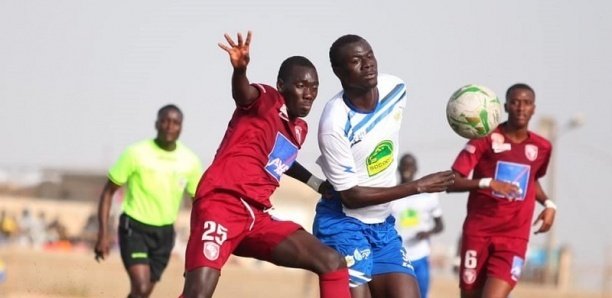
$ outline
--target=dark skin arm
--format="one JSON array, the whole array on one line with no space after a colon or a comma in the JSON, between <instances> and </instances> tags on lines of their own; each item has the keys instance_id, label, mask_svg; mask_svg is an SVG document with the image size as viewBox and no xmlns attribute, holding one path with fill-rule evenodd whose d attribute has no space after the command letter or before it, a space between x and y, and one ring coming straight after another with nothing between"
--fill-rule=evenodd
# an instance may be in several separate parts
<instances>
[{"instance_id":1,"label":"dark skin arm","mask_svg":"<svg viewBox=\"0 0 612 298\"><path fill-rule=\"evenodd\" d=\"M107 180L100 197L98 208L98 232L97 241L94 250L95 258L98 263L100 259L104 260L109 253L110 248L108 228L109 226L109 215L113 196L116 191L120 186L114 183L110 180Z\"/></svg>"},{"instance_id":2,"label":"dark skin arm","mask_svg":"<svg viewBox=\"0 0 612 298\"><path fill-rule=\"evenodd\" d=\"M444 230L444 226L443 222L442 217L434 217L434 226L432 230L428 231L422 231L418 233L417 232L416 238L420 240L428 239L431 235L437 234L443 231Z\"/></svg>"},{"instance_id":3,"label":"dark skin arm","mask_svg":"<svg viewBox=\"0 0 612 298\"><path fill-rule=\"evenodd\" d=\"M417 180L400 184L392 187L375 187L355 186L349 189L340 192L340 196L343 204L348 208L358 208L380 204L390 202L401 198L419 193L432 193L445 191L449 185L452 185L455 175L452 171L444 171L427 175Z\"/></svg>"},{"instance_id":4,"label":"dark skin arm","mask_svg":"<svg viewBox=\"0 0 612 298\"><path fill-rule=\"evenodd\" d=\"M534 222L534 225L537 225L540 220L541 224L537 231L534 232L534 234L544 233L549 231L552 226L553 225L556 213L556 210L552 208L545 208L540 213ZM536 188L536 199L540 204L544 206L544 202L549 199L546 194L538 181L537 180L535 184Z\"/></svg>"},{"instance_id":5,"label":"dark skin arm","mask_svg":"<svg viewBox=\"0 0 612 298\"><path fill-rule=\"evenodd\" d=\"M246 39L244 41L241 33L237 33L237 43L233 41L231 37L227 34L223 34L228 44L219 43L218 46L228 53L233 68L232 79L232 94L235 101L238 106L247 106L254 102L259 97L259 92L256 87L251 85L246 75L247 67L250 61L250 45L252 33L248 31Z\"/></svg>"},{"instance_id":6,"label":"dark skin arm","mask_svg":"<svg viewBox=\"0 0 612 298\"><path fill-rule=\"evenodd\" d=\"M456 176L454 184L448 187L447 192L462 192L476 190L480 188L479 183L480 179L470 179L455 171ZM519 189L516 185L496 180L492 180L489 188L496 192L501 194L505 197L510 198L516 197L519 192Z\"/></svg>"}]
</instances>

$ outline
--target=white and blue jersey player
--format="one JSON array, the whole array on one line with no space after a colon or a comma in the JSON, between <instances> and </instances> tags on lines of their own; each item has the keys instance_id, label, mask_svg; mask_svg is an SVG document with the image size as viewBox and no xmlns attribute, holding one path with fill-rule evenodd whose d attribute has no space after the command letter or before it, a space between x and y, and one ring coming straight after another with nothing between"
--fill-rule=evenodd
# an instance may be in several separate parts
<instances>
[{"instance_id":1,"label":"white and blue jersey player","mask_svg":"<svg viewBox=\"0 0 612 298\"><path fill-rule=\"evenodd\" d=\"M378 74L376 59L370 44L358 35L344 35L333 43L329 52L332 69L344 88L326 104L319 123L318 139L321 155L317 161L335 192L331 198L326 195L317 205L313 231L314 235L327 245L335 249L345 256L349 268L351 292L352 297L418 297L419 293L412 266L405 256L401 240L394 227L395 220L391 215L390 202L420 192L442 192L453 182L454 174L448 171L428 175L414 181L395 185L401 122L406 104L406 84L396 76Z\"/></svg>"},{"instance_id":2,"label":"white and blue jersey player","mask_svg":"<svg viewBox=\"0 0 612 298\"><path fill-rule=\"evenodd\" d=\"M336 191L347 190L355 186L376 187L394 187L397 183L396 174L401 121L406 102L406 86L398 77L380 74L378 78L379 101L374 111L367 113L357 111L341 92L335 96L327 104L321 117L318 137L320 149L322 154L317 161L325 175ZM313 233L321 240L345 256L350 274L350 285L354 287L369 282L373 275L394 272L401 272L414 275L413 269L405 254L401 240L395 229L389 202L356 208L345 207L336 192L336 198L322 198L317 205Z\"/></svg>"}]
</instances>

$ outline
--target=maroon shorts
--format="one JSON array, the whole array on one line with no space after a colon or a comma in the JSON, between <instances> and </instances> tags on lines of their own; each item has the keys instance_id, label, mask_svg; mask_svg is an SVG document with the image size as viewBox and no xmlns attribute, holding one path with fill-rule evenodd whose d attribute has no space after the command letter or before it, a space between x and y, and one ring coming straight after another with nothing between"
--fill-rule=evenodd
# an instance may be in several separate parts
<instances>
[{"instance_id":1,"label":"maroon shorts","mask_svg":"<svg viewBox=\"0 0 612 298\"><path fill-rule=\"evenodd\" d=\"M520 276L524 265L525 255L527 247L527 240L518 238L502 237L484 237L468 236L464 235L462 239L460 273L460 288L466 290L482 288L487 278L492 277L504 280L514 287Z\"/></svg>"},{"instance_id":2,"label":"maroon shorts","mask_svg":"<svg viewBox=\"0 0 612 298\"><path fill-rule=\"evenodd\" d=\"M209 195L198 199L194 202L191 214L191 230L186 251L185 268L187 272L203 267L208 267L220 270L232 253L239 256L250 257L262 260L269 261L273 250L279 243L296 231L303 228L298 224L290 221L282 221L275 219L268 213L249 204L239 197L223 192L214 192Z\"/></svg>"}]
</instances>

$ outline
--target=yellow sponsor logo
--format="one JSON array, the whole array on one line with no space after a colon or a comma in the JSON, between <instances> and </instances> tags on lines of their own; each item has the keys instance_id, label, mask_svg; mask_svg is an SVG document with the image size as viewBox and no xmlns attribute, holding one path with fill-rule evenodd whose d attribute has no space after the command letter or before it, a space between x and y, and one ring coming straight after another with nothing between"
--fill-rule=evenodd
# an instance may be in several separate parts
<instances>
[{"instance_id":1,"label":"yellow sponsor logo","mask_svg":"<svg viewBox=\"0 0 612 298\"><path fill-rule=\"evenodd\" d=\"M393 142L389 140L386 140L379 143L368 157L366 161L367 168L368 174L371 177L380 173L389 167L393 163L394 159L394 149Z\"/></svg>"}]
</instances>

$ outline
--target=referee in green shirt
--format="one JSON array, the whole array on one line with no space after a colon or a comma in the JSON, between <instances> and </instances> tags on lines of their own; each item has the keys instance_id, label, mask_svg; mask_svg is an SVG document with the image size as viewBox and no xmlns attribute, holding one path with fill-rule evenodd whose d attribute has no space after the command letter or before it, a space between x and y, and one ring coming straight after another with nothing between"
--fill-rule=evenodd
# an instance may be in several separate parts
<instances>
[{"instance_id":1,"label":"referee in green shirt","mask_svg":"<svg viewBox=\"0 0 612 298\"><path fill-rule=\"evenodd\" d=\"M121 186L125 186L124 197L118 229L118 237L122 260L130 278L131 289L128 298L149 297L156 282L160 280L162 272L167 266L174 243L175 235L174 226L185 190L193 197L198 183L203 171L201 162L195 154L178 140L182 128L183 114L176 105L166 105L159 110L155 124L157 135L155 139L144 140L131 145L124 151L108 173L108 179L100 197L98 212L99 226L97 242L95 248L96 260L104 259L108 254L110 245L109 228L109 214L113 195Z\"/></svg>"}]
</instances>

